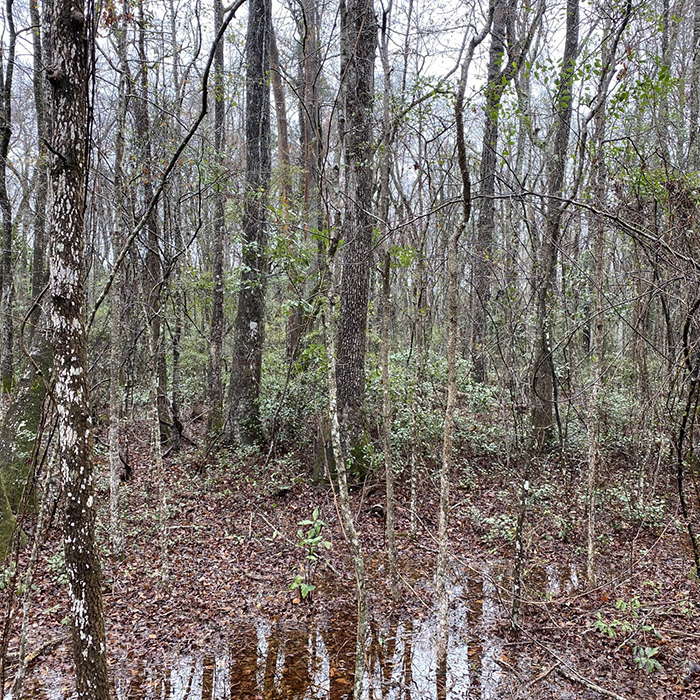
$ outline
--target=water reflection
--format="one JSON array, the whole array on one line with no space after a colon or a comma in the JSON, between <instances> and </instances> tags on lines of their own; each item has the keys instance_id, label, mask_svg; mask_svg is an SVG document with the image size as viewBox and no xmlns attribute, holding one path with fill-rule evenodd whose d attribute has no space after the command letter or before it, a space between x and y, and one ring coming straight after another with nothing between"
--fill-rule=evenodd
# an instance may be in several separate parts
<instances>
[{"instance_id":1,"label":"water reflection","mask_svg":"<svg viewBox=\"0 0 700 700\"><path fill-rule=\"evenodd\" d=\"M353 609L347 609L321 619L271 624L261 618L255 625L240 627L227 649L209 655L180 657L166 666L144 666L135 662L115 670L115 687L117 700L345 700L352 695L356 622ZM467 697L486 700L498 698L503 673L498 663L505 647L494 631L501 612L493 571L488 566L480 579L471 578L455 579L450 587L451 601L450 633L447 666L443 683L447 700ZM376 616L371 625L367 649L367 673L364 681L365 697L369 700L433 700L438 697L438 671L436 667L437 610L432 608L413 615ZM60 685L42 684L40 676L28 678L26 697L41 700L69 697Z\"/></svg>"}]
</instances>

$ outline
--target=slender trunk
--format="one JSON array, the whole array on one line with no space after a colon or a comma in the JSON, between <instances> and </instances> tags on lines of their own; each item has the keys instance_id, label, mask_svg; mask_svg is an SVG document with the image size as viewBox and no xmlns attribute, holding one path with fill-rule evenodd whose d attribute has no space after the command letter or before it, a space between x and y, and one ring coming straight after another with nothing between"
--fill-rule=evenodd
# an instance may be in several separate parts
<instances>
[{"instance_id":1,"label":"slender trunk","mask_svg":"<svg viewBox=\"0 0 700 700\"><path fill-rule=\"evenodd\" d=\"M411 537L415 538L417 534L417 505L419 448L420 442L420 427L419 423L420 403L418 399L425 363L426 346L425 339L425 311L423 307L425 294L423 250L420 250L417 264L416 281L414 292L415 299L414 308L414 342L416 349L416 356L411 390L410 405L411 424L410 465L410 531Z\"/></svg>"},{"instance_id":2,"label":"slender trunk","mask_svg":"<svg viewBox=\"0 0 700 700\"><path fill-rule=\"evenodd\" d=\"M438 601L439 618L438 622L437 663L439 669L446 669L449 625L449 602L447 584L448 550L449 546L448 531L449 497L450 478L453 459L453 437L455 418L457 388L456 383L456 351L458 327L458 302L457 295L459 283L458 254L458 242L466 221L460 226L455 226L450 235L448 246L448 305L447 402L445 412L442 458L442 465L440 473L440 496L438 538L438 552L436 582L436 593Z\"/></svg>"},{"instance_id":3,"label":"slender trunk","mask_svg":"<svg viewBox=\"0 0 700 700\"><path fill-rule=\"evenodd\" d=\"M390 282L390 254L388 249L385 254L382 276L382 282L381 349L382 393L382 420L383 426L382 435L384 458L386 493L386 544L390 586L394 602L398 603L400 596L398 581L396 544L394 482L392 452L392 411L390 381L389 358Z\"/></svg>"},{"instance_id":4,"label":"slender trunk","mask_svg":"<svg viewBox=\"0 0 700 700\"><path fill-rule=\"evenodd\" d=\"M443 439L442 462L440 473L440 495L436 581L436 591L439 612L437 650L438 697L446 696L446 677L449 625L449 601L447 585L448 551L449 546L448 527L450 482L453 460L453 438L457 397L456 356L458 329L458 301L459 279L458 248L460 239L466 229L471 213L471 185L464 132L463 112L464 108L464 96L471 57L480 37L475 37L470 46L470 53L462 68L460 81L455 103L457 158L462 183L462 210L459 225L452 227L448 241L447 262L448 286L447 311L448 328L447 369L447 395Z\"/></svg>"},{"instance_id":5,"label":"slender trunk","mask_svg":"<svg viewBox=\"0 0 700 700\"><path fill-rule=\"evenodd\" d=\"M284 87L282 79L276 35L273 29L270 39L270 80L274 98L275 112L277 124L278 155L280 171L280 187L282 202L283 214L289 204L289 198L291 191L291 169L289 143L289 134Z\"/></svg>"},{"instance_id":6,"label":"slender trunk","mask_svg":"<svg viewBox=\"0 0 700 700\"><path fill-rule=\"evenodd\" d=\"M160 236L156 214L156 207L153 207L146 223L147 245L143 275L144 294L150 308L149 317L155 346L162 354L157 358L158 374L158 406L162 440L169 440L167 394L167 376L164 351L164 343L160 342L163 331L162 311L163 301L163 276L161 254ZM152 127L148 109L149 99L148 59L145 40L146 21L144 11L143 0L138 0L138 28L137 45L139 60L138 87L133 101L135 122L141 160L143 205L144 212L154 200L154 186L152 136Z\"/></svg>"},{"instance_id":7,"label":"slender trunk","mask_svg":"<svg viewBox=\"0 0 700 700\"><path fill-rule=\"evenodd\" d=\"M161 584L166 586L169 573L168 550L168 544L169 532L167 520L167 493L161 445L161 424L158 407L159 383L158 379L160 350L157 343L162 341L162 336L157 338L153 332L153 323L147 323L149 356L151 360L149 369L150 387L150 394L148 411L150 423L150 482L155 488L156 497L159 501L157 506L159 529L160 561L160 570Z\"/></svg>"},{"instance_id":8,"label":"slender trunk","mask_svg":"<svg viewBox=\"0 0 700 700\"><path fill-rule=\"evenodd\" d=\"M37 0L30 0L29 5L31 22L34 28L32 32L33 46L33 72L32 76L36 119L38 152L37 161L37 174L33 231L34 242L32 252L32 282L31 293L34 300L38 298L47 281L46 257L46 212L48 197L48 181L47 154L46 143L49 137L47 121L47 111L44 69L45 58L42 43L42 31L46 33L40 14ZM35 327L41 312L38 305L30 317L31 325Z\"/></svg>"},{"instance_id":9,"label":"slender trunk","mask_svg":"<svg viewBox=\"0 0 700 700\"><path fill-rule=\"evenodd\" d=\"M7 186L7 169L10 143L12 132L12 94L15 63L16 35L13 11L13 0L5 0L5 18L8 41L7 59L4 66L0 63L0 210L2 210L2 254L0 262L0 270L2 282L1 289L2 334L0 340L0 384L4 392L9 392L13 384L13 322L12 315L14 299L14 284L12 258L13 248L12 244L13 228L12 208Z\"/></svg>"},{"instance_id":10,"label":"slender trunk","mask_svg":"<svg viewBox=\"0 0 700 700\"><path fill-rule=\"evenodd\" d=\"M120 442L123 396L120 378L120 371L122 360L122 326L124 322L122 315L122 299L124 291L124 277L122 269L118 271L110 291L110 375L109 429L110 493L110 532L113 554L119 558L123 552L123 536L120 517L121 447ZM117 49L122 70L119 83L119 98L116 125L114 171L114 229L112 245L115 260L124 243L125 199L125 184L123 170L128 83L125 70L127 58L126 50L127 28L125 22L117 29L116 36Z\"/></svg>"},{"instance_id":11,"label":"slender trunk","mask_svg":"<svg viewBox=\"0 0 700 700\"><path fill-rule=\"evenodd\" d=\"M486 90L485 118L479 179L481 199L476 230L475 258L473 263L474 275L474 290L472 306L472 375L475 381L483 383L487 377L487 350L485 346L487 333L487 315L491 292L492 265L495 225L495 191L499 129L500 102L506 86L504 66L506 52L505 39L508 16L512 11L510 0L495 0Z\"/></svg>"},{"instance_id":12,"label":"slender trunk","mask_svg":"<svg viewBox=\"0 0 700 700\"><path fill-rule=\"evenodd\" d=\"M556 276L556 268L560 239L560 224L565 208L561 200L564 185L573 103L573 88L578 47L579 12L578 0L567 0L566 33L564 53L555 104L553 147L547 166L547 184L549 197L546 209L544 238L540 257L541 273L537 291L536 332L534 361L532 371L532 403L531 418L534 444L541 448L551 440L553 431L554 385L554 367L552 355L552 310Z\"/></svg>"},{"instance_id":13,"label":"slender trunk","mask_svg":"<svg viewBox=\"0 0 700 700\"><path fill-rule=\"evenodd\" d=\"M593 223L594 239L593 244L594 324L591 347L591 355L593 366L592 388L588 408L588 440L589 446L587 480L587 584L590 589L594 588L596 580L595 567L595 494L596 477L601 459L600 440L603 412L601 401L603 374L604 309L605 221L602 216L595 216ZM606 111L604 103L595 116L595 148L593 180L593 199L596 209L604 211L607 172L604 149L606 122Z\"/></svg>"},{"instance_id":14,"label":"slender trunk","mask_svg":"<svg viewBox=\"0 0 700 700\"><path fill-rule=\"evenodd\" d=\"M75 0L54 0L52 21L53 63L46 73L52 87L53 120L51 182L51 231L50 290L54 356L54 395L58 416L57 461L63 472L65 501L63 525L65 558L72 617L73 656L76 670L76 687L78 700L109 700L109 689L100 566L95 535L95 510L93 480L93 440L88 381L87 340L84 321L86 308L84 251L85 247L84 219L89 53L86 7Z\"/></svg>"},{"instance_id":15,"label":"slender trunk","mask_svg":"<svg viewBox=\"0 0 700 700\"><path fill-rule=\"evenodd\" d=\"M209 363L207 433L209 441L213 440L223 428L223 395L222 372L224 317L224 290L223 267L225 228L225 181L224 177L225 143L225 125L224 44L222 40L216 47L214 67L214 142L216 170L216 182L214 196L212 258L213 289ZM223 21L224 10L222 0L215 0L215 31L219 31Z\"/></svg>"},{"instance_id":16,"label":"slender trunk","mask_svg":"<svg viewBox=\"0 0 700 700\"><path fill-rule=\"evenodd\" d=\"M379 167L380 171L379 217L382 236L386 244L382 273L381 304L381 354L382 392L382 436L384 459L386 494L386 542L390 587L393 601L398 604L400 597L397 570L394 483L392 451L392 409L389 362L389 335L391 292L391 233L388 222L390 205L389 179L390 181L392 135L391 130L391 71L389 59L389 26L392 5L390 1L384 13L381 32L380 53L383 70L382 114L383 118L382 147Z\"/></svg>"},{"instance_id":17,"label":"slender trunk","mask_svg":"<svg viewBox=\"0 0 700 700\"><path fill-rule=\"evenodd\" d=\"M353 696L354 700L363 700L363 682L365 666L365 641L367 633L367 604L363 553L353 518L349 495L346 463L340 428L337 400L337 381L335 351L324 313L323 319L328 369L329 403L329 415L331 440L337 475L339 494L339 504L345 536L349 544L356 576L357 594L357 631L355 661L354 689ZM331 291L329 317L333 318L333 296ZM329 286L332 288L332 279Z\"/></svg>"}]
</instances>

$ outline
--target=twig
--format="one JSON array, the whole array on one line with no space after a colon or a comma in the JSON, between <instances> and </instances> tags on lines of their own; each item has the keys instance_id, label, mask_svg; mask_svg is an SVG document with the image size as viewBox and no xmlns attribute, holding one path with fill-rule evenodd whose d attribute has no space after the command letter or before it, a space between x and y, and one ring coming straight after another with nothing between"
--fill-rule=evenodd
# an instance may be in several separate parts
<instances>
[{"instance_id":1,"label":"twig","mask_svg":"<svg viewBox=\"0 0 700 700\"><path fill-rule=\"evenodd\" d=\"M558 661L548 669L540 674L535 678L528 683L526 687L529 688L533 685L545 679L556 669L562 664Z\"/></svg>"},{"instance_id":2,"label":"twig","mask_svg":"<svg viewBox=\"0 0 700 700\"><path fill-rule=\"evenodd\" d=\"M526 636L553 657L557 663L550 671L555 668L565 677L570 680L581 684L590 689L614 700L629 700L626 697L618 694L594 683L585 678L568 664L555 652L549 647L538 640L524 629L521 625L517 625L518 631Z\"/></svg>"}]
</instances>

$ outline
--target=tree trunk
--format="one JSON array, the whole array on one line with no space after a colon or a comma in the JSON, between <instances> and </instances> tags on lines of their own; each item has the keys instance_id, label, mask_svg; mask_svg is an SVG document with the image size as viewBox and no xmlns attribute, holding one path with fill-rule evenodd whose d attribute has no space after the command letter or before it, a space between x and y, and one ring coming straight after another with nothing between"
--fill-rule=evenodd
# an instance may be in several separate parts
<instances>
[{"instance_id":1,"label":"tree trunk","mask_svg":"<svg viewBox=\"0 0 700 700\"><path fill-rule=\"evenodd\" d=\"M53 91L53 119L51 179L51 232L50 287L54 357L54 394L58 417L58 441L56 457L64 478L65 507L63 523L65 560L72 617L73 654L76 671L76 687L79 700L109 700L109 692L100 566L95 538L95 508L93 490L93 440L88 381L87 342L85 327L84 194L87 141L87 98L89 62L88 39L89 23L84 5L76 0L54 0L52 24L53 40L53 62L47 73Z\"/></svg>"},{"instance_id":2,"label":"tree trunk","mask_svg":"<svg viewBox=\"0 0 700 700\"><path fill-rule=\"evenodd\" d=\"M212 260L213 287L208 383L208 400L207 433L210 442L219 434L223 426L223 396L222 373L224 317L224 289L223 266L225 228L225 196L224 163L225 136L224 121L225 114L224 57L224 42L220 41L216 47L214 67L214 127L215 171L216 183L214 193ZM215 29L217 33L222 25L224 12L222 0L215 0Z\"/></svg>"},{"instance_id":3,"label":"tree trunk","mask_svg":"<svg viewBox=\"0 0 700 700\"><path fill-rule=\"evenodd\" d=\"M487 331L487 311L490 299L495 222L495 183L496 179L500 102L507 84L504 80L505 38L508 15L512 11L511 0L495 0L486 91L485 118L479 179L481 199L476 230L475 258L473 263L474 275L474 290L472 306L472 375L475 381L485 383L487 374L487 351L485 346Z\"/></svg>"},{"instance_id":4,"label":"tree trunk","mask_svg":"<svg viewBox=\"0 0 700 700\"><path fill-rule=\"evenodd\" d=\"M38 4L38 0L29 0L30 17L33 27L32 35L33 43L33 72L32 76L36 117L38 153L37 160L37 174L33 231L34 241L32 252L32 283L31 292L33 301L38 298L47 281L46 257L46 211L48 196L48 181L47 152L46 143L49 137L47 118L47 111L44 66L48 58L44 54L42 43L42 33L45 37L47 32L41 20ZM40 308L38 304L30 316L31 325L35 327L40 314Z\"/></svg>"},{"instance_id":5,"label":"tree trunk","mask_svg":"<svg viewBox=\"0 0 700 700\"><path fill-rule=\"evenodd\" d=\"M370 270L372 259L372 240L373 220L371 216L373 188L372 158L374 149L372 132L374 84L374 65L377 40L377 28L372 0L348 0L342 29L348 51L342 79L345 87L346 205L343 224L343 248L338 345L338 408L348 467L357 477L367 472L368 466L365 450L367 440L364 409L366 340Z\"/></svg>"},{"instance_id":6,"label":"tree trunk","mask_svg":"<svg viewBox=\"0 0 700 700\"><path fill-rule=\"evenodd\" d=\"M354 689L353 696L354 700L363 700L363 684L365 665L365 643L367 632L367 604L363 553L353 518L348 487L348 478L337 407L337 381L335 353L331 336L324 316L324 328L326 351L328 361L329 417L332 448L336 467L339 496L339 505L345 537L349 544L356 576L357 594L357 631L355 661ZM333 317L333 298L331 293L329 316ZM332 289L332 278L329 283Z\"/></svg>"},{"instance_id":7,"label":"tree trunk","mask_svg":"<svg viewBox=\"0 0 700 700\"><path fill-rule=\"evenodd\" d=\"M122 326L124 319L122 315L123 308L124 278L123 270L117 270L110 292L110 369L109 432L110 488L110 533L113 555L120 557L123 551L123 536L120 518L121 447L120 442L123 396L120 374L123 341ZM115 260L124 244L125 192L125 181L122 167L125 147L125 132L127 103L128 81L126 73L127 59L126 47L127 31L126 20L116 30L117 49L122 70L119 83L115 144L114 173L114 228L112 244Z\"/></svg>"},{"instance_id":8,"label":"tree trunk","mask_svg":"<svg viewBox=\"0 0 700 700\"><path fill-rule=\"evenodd\" d=\"M448 526L450 491L450 482L453 460L453 438L457 395L456 356L458 329L458 301L459 279L458 251L459 241L467 226L471 212L471 184L464 133L463 105L469 67L474 49L481 39L476 36L470 46L470 51L462 68L460 81L455 103L457 157L462 187L462 210L460 223L452 227L448 241L447 260L448 289L447 308L447 397L443 436L442 463L440 471L440 495L438 537L438 552L436 572L436 593L438 601L437 680L438 697L446 697L446 679L449 625L449 598L447 586L448 554L449 545Z\"/></svg>"},{"instance_id":9,"label":"tree trunk","mask_svg":"<svg viewBox=\"0 0 700 700\"><path fill-rule=\"evenodd\" d=\"M149 315L154 344L160 354L156 361L158 366L158 407L161 430L161 439L165 441L170 438L167 399L167 375L163 343L160 336L163 332L162 308L163 304L163 273L161 255L160 237L155 207L153 207L146 223L147 245L143 275L144 294L150 308ZM149 99L148 62L145 40L146 19L144 13L143 0L138 0L138 29L137 44L139 60L138 87L133 103L134 117L142 168L142 206L145 212L154 199L154 185L152 139L152 127L148 109Z\"/></svg>"},{"instance_id":10,"label":"tree trunk","mask_svg":"<svg viewBox=\"0 0 700 700\"><path fill-rule=\"evenodd\" d=\"M271 163L270 144L270 99L268 78L270 67L271 7L269 0L254 0L250 3L246 46L246 190L243 220L243 234L242 269L235 330L233 358L229 402L229 438L233 444L254 444L262 438L259 411L260 382L264 334L265 294L267 270L266 248L267 240L268 196Z\"/></svg>"},{"instance_id":11,"label":"tree trunk","mask_svg":"<svg viewBox=\"0 0 700 700\"><path fill-rule=\"evenodd\" d=\"M532 436L535 445L540 448L553 438L554 370L552 354L552 312L560 234L560 222L566 206L561 200L564 184L573 102L573 87L578 46L579 13L578 0L567 0L566 33L564 53L555 104L553 149L547 165L548 201L546 207L544 239L540 257L541 272L537 291L536 332L534 361L532 371L532 399L531 410Z\"/></svg>"},{"instance_id":12,"label":"tree trunk","mask_svg":"<svg viewBox=\"0 0 700 700\"><path fill-rule=\"evenodd\" d=\"M13 386L13 321L12 316L14 297L14 286L12 256L13 221L11 204L7 186L7 167L12 128L12 92L15 63L16 33L13 12L13 0L6 0L5 11L5 19L8 38L7 60L4 67L0 61L0 206L2 212L2 254L0 262L0 269L2 282L1 291L2 333L0 339L0 384L3 392L8 392Z\"/></svg>"}]
</instances>

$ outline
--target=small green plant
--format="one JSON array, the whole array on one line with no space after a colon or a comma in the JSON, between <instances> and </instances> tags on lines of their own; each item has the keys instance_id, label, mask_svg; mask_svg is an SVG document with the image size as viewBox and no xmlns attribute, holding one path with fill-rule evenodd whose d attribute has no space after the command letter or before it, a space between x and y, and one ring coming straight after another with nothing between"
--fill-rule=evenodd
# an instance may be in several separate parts
<instances>
[{"instance_id":1,"label":"small green plant","mask_svg":"<svg viewBox=\"0 0 700 700\"><path fill-rule=\"evenodd\" d=\"M309 599L312 593L316 588L314 581L320 553L324 550L330 550L331 542L324 537L323 528L327 525L320 517L319 507L315 507L311 518L300 521L297 536L297 545L306 551L303 573L298 573L290 585L289 589L294 590L298 589L302 600Z\"/></svg>"},{"instance_id":2,"label":"small green plant","mask_svg":"<svg viewBox=\"0 0 700 700\"><path fill-rule=\"evenodd\" d=\"M0 572L0 590L5 590L12 580L14 576L16 568L14 560L8 567L3 568Z\"/></svg>"},{"instance_id":3,"label":"small green plant","mask_svg":"<svg viewBox=\"0 0 700 700\"><path fill-rule=\"evenodd\" d=\"M605 618L600 611L596 612L596 618L593 626L599 632L610 639L623 638L622 645L632 642L632 646L634 661L637 667L650 673L662 667L656 658L660 648L647 646L647 635L651 634L660 640L661 636L649 619L643 604L638 596L633 596L628 600L618 599L615 604L617 615L612 619ZM645 585L649 586L656 595L660 592L661 584L648 580Z\"/></svg>"},{"instance_id":4,"label":"small green plant","mask_svg":"<svg viewBox=\"0 0 700 700\"><path fill-rule=\"evenodd\" d=\"M643 669L650 673L657 670L661 670L662 667L658 660L655 658L659 651L659 647L639 646L635 646L633 651L635 663L640 670Z\"/></svg>"},{"instance_id":5,"label":"small green plant","mask_svg":"<svg viewBox=\"0 0 700 700\"><path fill-rule=\"evenodd\" d=\"M302 600L306 600L316 588L315 584L305 583L302 574L297 574L294 579L290 585L289 589L292 590L298 589Z\"/></svg>"},{"instance_id":6,"label":"small green plant","mask_svg":"<svg viewBox=\"0 0 700 700\"><path fill-rule=\"evenodd\" d=\"M65 557L62 548L58 552L47 559L47 567L54 581L60 585L66 585L68 581L65 563Z\"/></svg>"}]
</instances>

